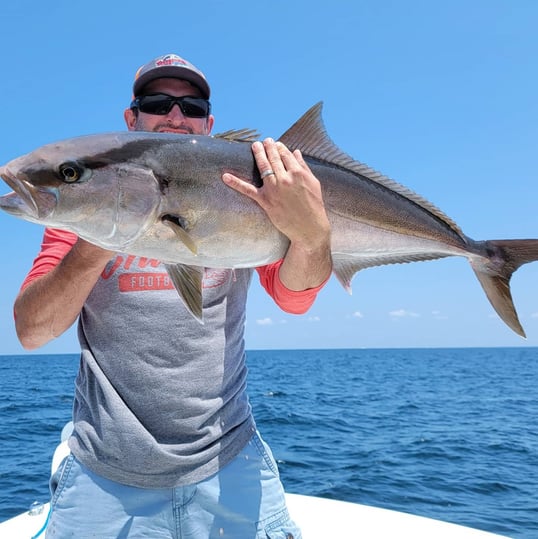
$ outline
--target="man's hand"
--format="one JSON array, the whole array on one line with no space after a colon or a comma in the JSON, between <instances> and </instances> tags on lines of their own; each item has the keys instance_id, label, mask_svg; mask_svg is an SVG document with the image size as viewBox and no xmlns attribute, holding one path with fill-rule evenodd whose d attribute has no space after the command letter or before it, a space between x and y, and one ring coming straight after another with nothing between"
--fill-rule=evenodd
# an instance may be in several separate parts
<instances>
[{"instance_id":1,"label":"man's hand","mask_svg":"<svg viewBox=\"0 0 538 539\"><path fill-rule=\"evenodd\" d=\"M282 143L267 139L262 142L254 142L252 149L258 168L263 179L263 185L259 188L231 174L223 174L223 181L229 186L256 201L267 214L274 226L290 239L290 246L280 270L280 277L287 287L294 290L302 290L316 286L326 279L331 270L330 247L330 225L323 202L320 184L304 160L299 150L291 152Z\"/></svg>"},{"instance_id":2,"label":"man's hand","mask_svg":"<svg viewBox=\"0 0 538 539\"><path fill-rule=\"evenodd\" d=\"M230 174L223 174L223 182L257 202L267 214L273 225L293 242L301 245L306 249L314 249L327 242L330 235L330 227L323 203L320 184L304 160L299 150L290 152L282 143L267 139L262 142L254 142L252 149L256 162L263 179L263 186L259 188ZM275 174L266 174L272 170Z\"/></svg>"}]
</instances>

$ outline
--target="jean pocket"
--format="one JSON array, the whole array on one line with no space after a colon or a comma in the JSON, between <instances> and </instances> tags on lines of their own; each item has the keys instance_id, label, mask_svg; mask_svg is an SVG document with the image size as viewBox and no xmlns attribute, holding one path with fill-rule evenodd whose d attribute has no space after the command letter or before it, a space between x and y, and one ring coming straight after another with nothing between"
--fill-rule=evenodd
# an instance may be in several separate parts
<instances>
[{"instance_id":1,"label":"jean pocket","mask_svg":"<svg viewBox=\"0 0 538 539\"><path fill-rule=\"evenodd\" d=\"M277 477L279 477L279 472L278 467L274 458L271 451L265 442L263 441L257 432L252 439L255 447L258 453L272 473Z\"/></svg>"},{"instance_id":2,"label":"jean pocket","mask_svg":"<svg viewBox=\"0 0 538 539\"><path fill-rule=\"evenodd\" d=\"M262 533L258 535L259 539L301 539L301 533L299 529L291 519L287 510L282 510L273 516L272 518L265 521L264 529Z\"/></svg>"},{"instance_id":3,"label":"jean pocket","mask_svg":"<svg viewBox=\"0 0 538 539\"><path fill-rule=\"evenodd\" d=\"M66 484L72 468L74 460L74 456L70 454L70 455L65 458L56 471L51 477L49 484L51 495L51 505L54 506L62 492Z\"/></svg>"}]
</instances>

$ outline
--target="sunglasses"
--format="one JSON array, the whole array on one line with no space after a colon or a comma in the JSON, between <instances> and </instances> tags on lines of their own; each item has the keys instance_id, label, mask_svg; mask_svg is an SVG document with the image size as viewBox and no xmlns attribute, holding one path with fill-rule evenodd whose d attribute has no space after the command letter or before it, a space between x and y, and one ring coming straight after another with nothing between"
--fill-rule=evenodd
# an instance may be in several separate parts
<instances>
[{"instance_id":1,"label":"sunglasses","mask_svg":"<svg viewBox=\"0 0 538 539\"><path fill-rule=\"evenodd\" d=\"M187 96L180 97L176 97L165 94L153 94L136 97L131 103L130 109L136 108L142 112L147 114L158 115L165 115L169 113L176 103L184 116L194 118L205 118L210 114L211 108L210 102L204 98Z\"/></svg>"}]
</instances>

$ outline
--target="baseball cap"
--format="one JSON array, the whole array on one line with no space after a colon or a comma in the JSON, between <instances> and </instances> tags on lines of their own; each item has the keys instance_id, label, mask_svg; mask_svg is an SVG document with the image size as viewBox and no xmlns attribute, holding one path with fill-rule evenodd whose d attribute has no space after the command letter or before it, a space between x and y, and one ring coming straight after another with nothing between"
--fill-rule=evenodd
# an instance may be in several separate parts
<instances>
[{"instance_id":1,"label":"baseball cap","mask_svg":"<svg viewBox=\"0 0 538 539\"><path fill-rule=\"evenodd\" d=\"M133 92L134 96L138 96L145 85L154 80L160 78L176 78L188 81L200 89L204 98L209 100L210 92L210 87L203 73L191 63L175 54L168 54L158 57L140 67L136 72L133 87Z\"/></svg>"}]
</instances>

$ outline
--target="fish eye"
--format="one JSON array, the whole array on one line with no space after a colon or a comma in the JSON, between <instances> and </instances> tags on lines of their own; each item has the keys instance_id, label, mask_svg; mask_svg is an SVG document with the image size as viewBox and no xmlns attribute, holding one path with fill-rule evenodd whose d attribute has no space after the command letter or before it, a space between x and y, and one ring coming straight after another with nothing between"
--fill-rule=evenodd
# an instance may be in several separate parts
<instances>
[{"instance_id":1,"label":"fish eye","mask_svg":"<svg viewBox=\"0 0 538 539\"><path fill-rule=\"evenodd\" d=\"M84 174L84 170L81 166L74 162L67 162L60 165L59 169L59 173L63 181L67 183L73 183L78 181L82 178Z\"/></svg>"}]
</instances>

